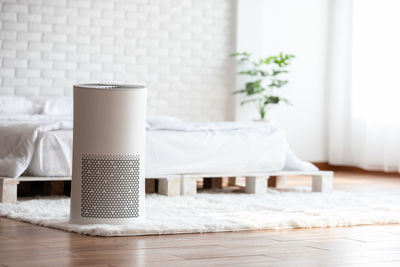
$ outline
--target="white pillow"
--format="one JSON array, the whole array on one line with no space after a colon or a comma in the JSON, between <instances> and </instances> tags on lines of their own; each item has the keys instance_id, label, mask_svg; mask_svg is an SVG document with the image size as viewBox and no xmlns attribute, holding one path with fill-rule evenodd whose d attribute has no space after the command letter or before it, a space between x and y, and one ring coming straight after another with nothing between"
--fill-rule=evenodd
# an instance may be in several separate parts
<instances>
[{"instance_id":1,"label":"white pillow","mask_svg":"<svg viewBox=\"0 0 400 267\"><path fill-rule=\"evenodd\" d=\"M150 115L152 116L147 116L147 123L152 124L150 125L155 125L161 123L166 123L181 122L182 120L178 118L169 116L155 115Z\"/></svg>"},{"instance_id":2,"label":"white pillow","mask_svg":"<svg viewBox=\"0 0 400 267\"><path fill-rule=\"evenodd\" d=\"M0 114L36 114L40 113L41 109L40 105L37 104L30 100L23 97L13 96L0 96Z\"/></svg>"},{"instance_id":3,"label":"white pillow","mask_svg":"<svg viewBox=\"0 0 400 267\"><path fill-rule=\"evenodd\" d=\"M43 109L42 113L48 115L68 115L73 114L73 98L71 97L56 97L54 98L49 98L44 101L43 105Z\"/></svg>"}]
</instances>

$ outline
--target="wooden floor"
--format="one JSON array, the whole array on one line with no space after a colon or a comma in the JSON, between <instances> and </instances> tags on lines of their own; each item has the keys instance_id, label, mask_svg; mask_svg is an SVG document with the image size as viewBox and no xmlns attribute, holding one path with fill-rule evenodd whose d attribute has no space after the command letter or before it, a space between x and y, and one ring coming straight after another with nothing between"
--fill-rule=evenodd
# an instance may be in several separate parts
<instances>
[{"instance_id":1,"label":"wooden floor","mask_svg":"<svg viewBox=\"0 0 400 267\"><path fill-rule=\"evenodd\" d=\"M91 237L46 228L6 219L0 217L0 266L211 266L220 265L259 266L400 266L400 225L391 225L363 226L344 228L254 231L242 232L134 237L113 237L109 238ZM400 193L400 176L372 175L338 172L335 177L335 188L358 191L396 191ZM290 178L289 185L305 185L310 183L308 179Z\"/></svg>"}]
</instances>

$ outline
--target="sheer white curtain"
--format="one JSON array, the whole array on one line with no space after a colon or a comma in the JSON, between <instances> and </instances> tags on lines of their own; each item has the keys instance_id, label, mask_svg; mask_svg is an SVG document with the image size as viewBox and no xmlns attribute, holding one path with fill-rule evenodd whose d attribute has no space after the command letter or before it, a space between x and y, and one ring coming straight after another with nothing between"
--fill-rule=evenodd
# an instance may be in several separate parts
<instances>
[{"instance_id":1,"label":"sheer white curtain","mask_svg":"<svg viewBox=\"0 0 400 267\"><path fill-rule=\"evenodd\" d=\"M331 48L329 91L329 163L336 164L357 166L371 170L400 171L400 14L400 1L392 0L335 0L333 4Z\"/></svg>"}]
</instances>

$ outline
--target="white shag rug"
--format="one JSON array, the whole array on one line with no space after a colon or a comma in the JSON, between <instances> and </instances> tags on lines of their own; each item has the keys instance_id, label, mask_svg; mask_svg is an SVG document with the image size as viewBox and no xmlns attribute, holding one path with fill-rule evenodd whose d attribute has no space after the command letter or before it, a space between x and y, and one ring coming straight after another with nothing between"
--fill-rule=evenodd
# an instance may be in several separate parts
<instances>
[{"instance_id":1,"label":"white shag rug","mask_svg":"<svg viewBox=\"0 0 400 267\"><path fill-rule=\"evenodd\" d=\"M269 229L325 227L400 223L400 195L383 193L357 193L338 191L331 193L312 193L305 189L299 189L295 191L284 191L270 190L266 195L255 195L239 193L200 193L193 197L182 196L176 197L169 197L153 194L146 196L146 223L127 226L103 225L78 225L69 223L69 207L70 199L66 197L48 198L23 199L14 204L0 204L0 216L44 226L68 231L97 236L116 236L162 234L195 233Z\"/></svg>"}]
</instances>

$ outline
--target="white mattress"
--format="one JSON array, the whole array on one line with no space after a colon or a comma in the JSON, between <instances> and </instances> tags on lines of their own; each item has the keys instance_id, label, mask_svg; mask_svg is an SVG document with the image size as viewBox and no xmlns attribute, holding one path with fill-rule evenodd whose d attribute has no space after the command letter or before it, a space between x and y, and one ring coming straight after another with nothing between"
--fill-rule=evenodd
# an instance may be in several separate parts
<instances>
[{"instance_id":1,"label":"white mattress","mask_svg":"<svg viewBox=\"0 0 400 267\"><path fill-rule=\"evenodd\" d=\"M146 174L200 173L203 172L224 172L257 171L272 171L284 169L286 144L282 138L282 134L279 130L268 134L264 131L246 128L238 130L204 131L175 131L169 130L151 131L147 131L146 150Z\"/></svg>"},{"instance_id":2,"label":"white mattress","mask_svg":"<svg viewBox=\"0 0 400 267\"><path fill-rule=\"evenodd\" d=\"M248 129L230 131L197 131L191 132L163 130L147 131L146 140L146 176L185 173L212 172L256 171L275 171L283 169L285 161L285 144L279 131L267 135L262 131L252 131ZM37 139L33 155L26 174L36 176L70 176L72 172L72 130L60 130L40 133Z\"/></svg>"},{"instance_id":3,"label":"white mattress","mask_svg":"<svg viewBox=\"0 0 400 267\"><path fill-rule=\"evenodd\" d=\"M286 170L313 171L317 169L310 163L302 161L292 154L284 134L279 128L265 123L243 123L231 122L209 123L190 123L173 120L153 120L148 120L146 135L146 177L171 174L215 172L266 172ZM24 115L17 116L0 116L0 175L7 177L18 177L23 173L35 176L70 176L72 172L72 116Z\"/></svg>"}]
</instances>

